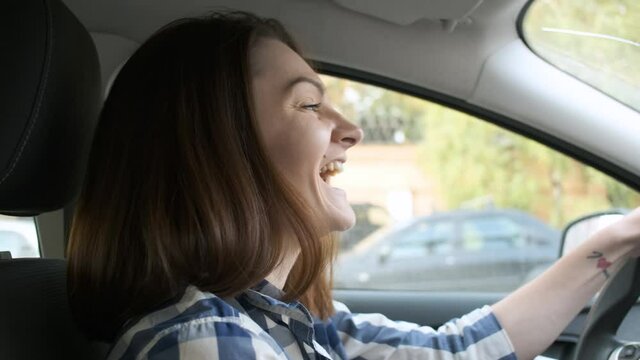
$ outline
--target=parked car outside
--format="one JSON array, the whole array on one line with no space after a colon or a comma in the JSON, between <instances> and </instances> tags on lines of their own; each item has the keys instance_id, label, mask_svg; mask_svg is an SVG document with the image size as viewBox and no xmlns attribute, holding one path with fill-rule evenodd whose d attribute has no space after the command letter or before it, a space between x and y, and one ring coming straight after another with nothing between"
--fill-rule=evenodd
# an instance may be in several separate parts
<instances>
[{"instance_id":1,"label":"parked car outside","mask_svg":"<svg viewBox=\"0 0 640 360\"><path fill-rule=\"evenodd\" d=\"M459 210L416 218L404 224L380 231L363 240L349 252L345 252L338 258L335 271L335 283L337 288L353 288L439 291L445 290L466 291L490 291L507 292L513 290L556 260L559 252L560 232L528 214L517 210L505 209L497 210Z\"/></svg>"},{"instance_id":2,"label":"parked car outside","mask_svg":"<svg viewBox=\"0 0 640 360\"><path fill-rule=\"evenodd\" d=\"M389 222L389 215L385 209L374 204L368 203L352 203L351 206L356 216L356 225L350 229L340 234L340 240L339 244L340 250L345 252L351 249L368 236L384 226L384 224Z\"/></svg>"}]
</instances>

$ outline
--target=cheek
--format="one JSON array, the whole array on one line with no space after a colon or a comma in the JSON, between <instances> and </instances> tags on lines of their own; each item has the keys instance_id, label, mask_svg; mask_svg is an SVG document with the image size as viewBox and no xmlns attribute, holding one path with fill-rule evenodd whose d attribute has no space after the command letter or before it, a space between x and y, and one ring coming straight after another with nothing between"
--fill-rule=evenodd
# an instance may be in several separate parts
<instances>
[{"instance_id":1,"label":"cheek","mask_svg":"<svg viewBox=\"0 0 640 360\"><path fill-rule=\"evenodd\" d=\"M276 106L272 98L266 97L256 99L257 123L268 157L281 174L301 190L311 181L315 181L308 175L314 175L318 170L323 157L330 143L331 131L327 125L313 114L298 111L293 109Z\"/></svg>"},{"instance_id":2,"label":"cheek","mask_svg":"<svg viewBox=\"0 0 640 360\"><path fill-rule=\"evenodd\" d=\"M323 151L320 143L314 142L309 138L298 136L294 133L287 133L280 137L276 137L269 147L268 151L270 158L282 173L290 178L293 177L298 181L314 172L322 159Z\"/></svg>"},{"instance_id":3,"label":"cheek","mask_svg":"<svg viewBox=\"0 0 640 360\"><path fill-rule=\"evenodd\" d=\"M299 177L305 177L319 169L319 165L330 141L330 133L320 127L304 126L300 126L300 121L304 121L308 119L294 119L292 126L285 126L278 128L272 128L266 131L266 137L265 142L269 156L279 170L286 176L295 176L297 181Z\"/></svg>"}]
</instances>

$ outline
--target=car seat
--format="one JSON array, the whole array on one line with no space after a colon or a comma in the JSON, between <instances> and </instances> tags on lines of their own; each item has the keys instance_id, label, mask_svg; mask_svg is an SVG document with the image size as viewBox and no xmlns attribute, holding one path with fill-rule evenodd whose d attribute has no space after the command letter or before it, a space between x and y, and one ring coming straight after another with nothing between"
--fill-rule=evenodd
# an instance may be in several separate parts
<instances>
[{"instance_id":1,"label":"car seat","mask_svg":"<svg viewBox=\"0 0 640 360\"><path fill-rule=\"evenodd\" d=\"M67 8L59 0L4 0L0 14L0 44L2 51L0 58L0 213L16 216L31 216L62 208L73 200L81 184L100 105L101 83L97 53L89 33ZM67 299L66 282L66 261L59 259L7 259L0 260L0 359L95 359L104 357L105 348L89 342L77 328L72 319Z\"/></svg>"}]
</instances>

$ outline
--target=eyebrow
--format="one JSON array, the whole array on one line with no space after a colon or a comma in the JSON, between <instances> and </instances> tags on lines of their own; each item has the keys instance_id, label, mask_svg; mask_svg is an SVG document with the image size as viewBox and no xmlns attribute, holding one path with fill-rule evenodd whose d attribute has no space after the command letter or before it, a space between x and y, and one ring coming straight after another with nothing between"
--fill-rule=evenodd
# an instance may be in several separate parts
<instances>
[{"instance_id":1,"label":"eyebrow","mask_svg":"<svg viewBox=\"0 0 640 360\"><path fill-rule=\"evenodd\" d=\"M308 83L312 85L318 89L322 96L324 96L325 92L325 88L323 84L317 80L305 76L301 76L292 80L287 84L285 88L285 92L289 92L294 86L300 83Z\"/></svg>"}]
</instances>

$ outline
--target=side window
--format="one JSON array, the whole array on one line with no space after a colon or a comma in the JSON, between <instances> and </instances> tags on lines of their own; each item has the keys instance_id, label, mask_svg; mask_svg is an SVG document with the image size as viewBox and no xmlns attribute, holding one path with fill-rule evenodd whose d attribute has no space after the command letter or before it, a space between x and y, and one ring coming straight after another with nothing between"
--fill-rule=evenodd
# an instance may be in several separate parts
<instances>
[{"instance_id":1,"label":"side window","mask_svg":"<svg viewBox=\"0 0 640 360\"><path fill-rule=\"evenodd\" d=\"M444 254L452 251L455 239L454 226L452 222L448 221L435 221L425 222L423 221L403 230L400 234L389 236L389 252L391 258L396 259L422 257L434 254Z\"/></svg>"},{"instance_id":2,"label":"side window","mask_svg":"<svg viewBox=\"0 0 640 360\"><path fill-rule=\"evenodd\" d=\"M15 217L0 215L0 252L10 252L12 258L40 257L40 252L37 232L35 223L33 218L29 217Z\"/></svg>"},{"instance_id":3,"label":"side window","mask_svg":"<svg viewBox=\"0 0 640 360\"><path fill-rule=\"evenodd\" d=\"M463 248L467 251L473 251L477 250L488 251L506 250L516 248L522 248L525 244L525 235L526 229L519 225L513 220L506 216L490 216L466 219L462 223L462 230Z\"/></svg>"},{"instance_id":4,"label":"side window","mask_svg":"<svg viewBox=\"0 0 640 360\"><path fill-rule=\"evenodd\" d=\"M640 202L639 194L618 181L537 142L451 108L374 86L324 75L328 97L345 116L363 128L365 137L362 143L348 151L345 171L332 179L332 185L345 190L356 214L357 225L343 234L334 273L336 287L368 289L455 290L511 291L537 275L556 260L559 250L561 231L566 224L579 216L612 208L633 208Z\"/></svg>"}]
</instances>

